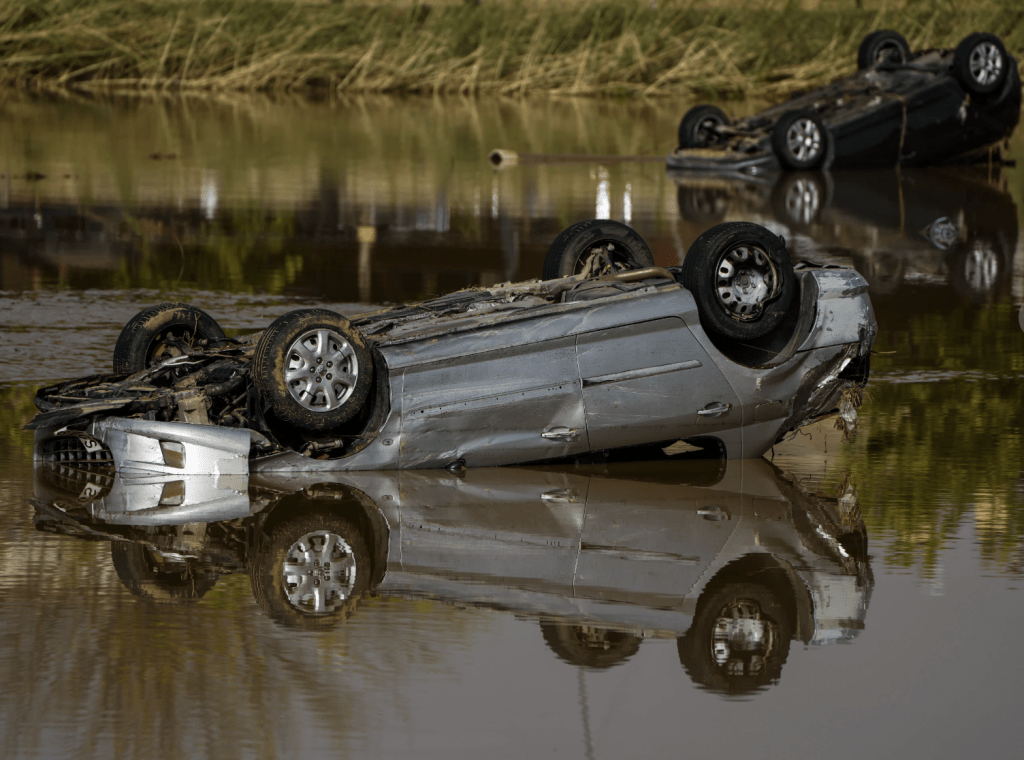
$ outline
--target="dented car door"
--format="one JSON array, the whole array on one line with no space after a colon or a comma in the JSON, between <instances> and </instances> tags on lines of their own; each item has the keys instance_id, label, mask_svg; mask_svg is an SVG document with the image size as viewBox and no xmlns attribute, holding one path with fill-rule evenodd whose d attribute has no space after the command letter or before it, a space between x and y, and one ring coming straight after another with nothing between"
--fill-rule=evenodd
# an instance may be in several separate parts
<instances>
[{"instance_id":1,"label":"dented car door","mask_svg":"<svg viewBox=\"0 0 1024 760\"><path fill-rule=\"evenodd\" d=\"M738 397L724 376L679 317L667 317L583 334L578 337L577 352L588 435L593 450L706 435L741 424L742 416Z\"/></svg>"},{"instance_id":2,"label":"dented car door","mask_svg":"<svg viewBox=\"0 0 1024 760\"><path fill-rule=\"evenodd\" d=\"M467 466L484 466L507 463L511 455L518 461L540 460L586 452L589 448L575 348L575 335L516 345L514 339L522 333L510 330L510 347L463 355L405 368L403 391L402 467L440 466L465 458Z\"/></svg>"}]
</instances>

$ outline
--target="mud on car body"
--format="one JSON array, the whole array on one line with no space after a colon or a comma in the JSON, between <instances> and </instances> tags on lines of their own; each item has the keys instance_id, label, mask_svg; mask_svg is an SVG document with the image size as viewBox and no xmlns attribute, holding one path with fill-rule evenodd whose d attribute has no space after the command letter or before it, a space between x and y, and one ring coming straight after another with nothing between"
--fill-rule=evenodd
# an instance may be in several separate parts
<instances>
[{"instance_id":1,"label":"mud on car body","mask_svg":"<svg viewBox=\"0 0 1024 760\"><path fill-rule=\"evenodd\" d=\"M1019 120L1022 96L1017 63L994 34L971 33L954 49L910 51L908 43L897 31L881 30L866 35L859 48L857 73L735 122L714 105L698 105L688 111L680 122L678 149L667 158L669 168L756 173L781 168L794 170L919 165L949 161L992 160L991 147L1010 137Z\"/></svg>"},{"instance_id":2,"label":"mud on car body","mask_svg":"<svg viewBox=\"0 0 1024 760\"><path fill-rule=\"evenodd\" d=\"M865 282L853 269L791 264L783 239L754 224L732 222L711 228L693 244L682 267L655 268L650 250L635 230L616 222L596 220L574 224L555 239L545 264L546 279L461 291L417 304L387 309L350 319L319 308L286 313L261 333L227 339L210 315L184 304L166 304L143 311L125 326L114 350L115 373L56 384L37 393L36 457L43 460L103 455L123 467L169 472L371 469L487 466L577 458L645 446L654 452L682 440L726 458L755 458L797 427L841 411L844 424L854 424L876 328Z\"/></svg>"}]
</instances>

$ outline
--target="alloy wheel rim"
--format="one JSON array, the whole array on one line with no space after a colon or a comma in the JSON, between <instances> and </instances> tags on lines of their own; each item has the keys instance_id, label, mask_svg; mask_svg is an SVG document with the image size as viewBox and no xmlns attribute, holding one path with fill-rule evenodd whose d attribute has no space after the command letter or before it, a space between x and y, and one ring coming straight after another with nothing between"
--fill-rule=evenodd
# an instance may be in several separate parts
<instances>
[{"instance_id":1,"label":"alloy wheel rim","mask_svg":"<svg viewBox=\"0 0 1024 760\"><path fill-rule=\"evenodd\" d=\"M338 534L325 530L305 534L291 546L285 556L282 571L282 582L288 602L296 609L307 614L321 615L336 612L351 598L357 577L357 569L354 554L350 545Z\"/></svg>"},{"instance_id":2,"label":"alloy wheel rim","mask_svg":"<svg viewBox=\"0 0 1024 760\"><path fill-rule=\"evenodd\" d=\"M754 675L764 668L766 659L774 650L778 633L773 622L763 618L759 605L751 600L741 599L733 602L725 607L715 621L710 644L712 657L718 666L738 669L733 675Z\"/></svg>"},{"instance_id":3,"label":"alloy wheel rim","mask_svg":"<svg viewBox=\"0 0 1024 760\"><path fill-rule=\"evenodd\" d=\"M969 62L969 67L972 78L980 85L986 86L996 82L1002 70L1002 56L998 48L992 42L982 42L971 51Z\"/></svg>"},{"instance_id":4,"label":"alloy wheel rim","mask_svg":"<svg viewBox=\"0 0 1024 760\"><path fill-rule=\"evenodd\" d=\"M820 153L822 145L822 138L821 131L815 121L809 118L803 117L795 120L789 127L786 134L786 143L791 153L797 161L802 163L812 161L817 158Z\"/></svg>"},{"instance_id":5,"label":"alloy wheel rim","mask_svg":"<svg viewBox=\"0 0 1024 760\"><path fill-rule=\"evenodd\" d=\"M353 348L345 338L333 330L322 328L316 328L303 334L294 341L287 352L285 380L290 395L295 401L308 410L321 413L337 409L349 399L354 391L359 375L359 364Z\"/></svg>"},{"instance_id":6,"label":"alloy wheel rim","mask_svg":"<svg viewBox=\"0 0 1024 760\"><path fill-rule=\"evenodd\" d=\"M742 321L757 319L762 313L765 305L777 295L779 283L778 271L770 256L759 246L745 243L732 248L722 255L716 268L715 291L720 304L732 318Z\"/></svg>"}]
</instances>

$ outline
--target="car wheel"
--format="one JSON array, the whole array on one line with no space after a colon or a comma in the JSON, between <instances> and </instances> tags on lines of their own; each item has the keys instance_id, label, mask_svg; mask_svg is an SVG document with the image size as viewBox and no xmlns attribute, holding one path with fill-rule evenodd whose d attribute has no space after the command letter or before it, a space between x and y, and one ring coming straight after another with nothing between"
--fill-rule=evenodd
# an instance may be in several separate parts
<instances>
[{"instance_id":1,"label":"car wheel","mask_svg":"<svg viewBox=\"0 0 1024 760\"><path fill-rule=\"evenodd\" d=\"M794 271L783 240L763 227L748 222L727 222L711 228L698 237L685 256L682 271L682 284L691 291L697 306L702 325L707 332L731 339L750 340L768 334L782 322L793 298L796 287Z\"/></svg>"},{"instance_id":2,"label":"car wheel","mask_svg":"<svg viewBox=\"0 0 1024 760\"><path fill-rule=\"evenodd\" d=\"M797 110L784 113L775 124L772 135L773 148L782 165L786 168L796 170L805 170L819 168L824 160L827 150L828 132L820 117L811 110Z\"/></svg>"},{"instance_id":3,"label":"car wheel","mask_svg":"<svg viewBox=\"0 0 1024 760\"><path fill-rule=\"evenodd\" d=\"M654 267L653 255L643 238L629 226L616 221L606 220L588 220L572 225L559 234L551 245L545 257L542 273L543 280L555 279L583 273L589 265L591 274Z\"/></svg>"},{"instance_id":4,"label":"car wheel","mask_svg":"<svg viewBox=\"0 0 1024 760\"><path fill-rule=\"evenodd\" d=\"M214 572L202 569L194 558L170 558L140 544L118 541L111 543L111 558L116 574L124 586L132 595L161 604L174 605L195 601L203 597L216 583L217 576Z\"/></svg>"},{"instance_id":5,"label":"car wheel","mask_svg":"<svg viewBox=\"0 0 1024 760\"><path fill-rule=\"evenodd\" d=\"M680 149L697 148L703 148L718 141L714 131L717 127L730 125L730 121L727 115L718 107L711 105L698 105L689 109L680 122L678 133L678 145Z\"/></svg>"},{"instance_id":6,"label":"car wheel","mask_svg":"<svg viewBox=\"0 0 1024 760\"><path fill-rule=\"evenodd\" d=\"M992 298L1003 278L1003 264L999 246L989 240L978 238L960 247L950 258L950 280L954 290L972 302L985 302Z\"/></svg>"},{"instance_id":7,"label":"car wheel","mask_svg":"<svg viewBox=\"0 0 1024 760\"><path fill-rule=\"evenodd\" d=\"M351 419L363 406L371 390L373 369L370 351L360 333L341 315L322 309L302 309L285 314L274 321L258 340L252 363L253 380L260 394L278 419L305 431L317 433L326 432Z\"/></svg>"},{"instance_id":8,"label":"car wheel","mask_svg":"<svg viewBox=\"0 0 1024 760\"><path fill-rule=\"evenodd\" d=\"M891 30L877 30L866 35L859 46L857 61L859 70L871 68L880 63L887 62L902 64L908 61L910 53L910 48L905 38L898 32Z\"/></svg>"},{"instance_id":9,"label":"car wheel","mask_svg":"<svg viewBox=\"0 0 1024 760\"><path fill-rule=\"evenodd\" d=\"M354 523L328 510L299 513L275 525L257 551L249 567L251 586L257 601L270 616L279 622L311 628L327 628L348 617L369 588L371 571L366 539Z\"/></svg>"},{"instance_id":10,"label":"car wheel","mask_svg":"<svg viewBox=\"0 0 1024 760\"><path fill-rule=\"evenodd\" d=\"M1000 90L1004 84L1009 73L1009 63L1007 53L1003 44L997 36L987 33L974 33L965 38L958 46L954 54L953 67L953 74L966 91L974 95L986 95Z\"/></svg>"},{"instance_id":11,"label":"car wheel","mask_svg":"<svg viewBox=\"0 0 1024 760\"><path fill-rule=\"evenodd\" d=\"M829 186L820 172L803 172L786 174L772 190L772 206L775 219L793 229L805 230L820 220L822 212L829 204Z\"/></svg>"},{"instance_id":12,"label":"car wheel","mask_svg":"<svg viewBox=\"0 0 1024 760\"><path fill-rule=\"evenodd\" d=\"M677 641L680 662L693 680L704 687L727 693L747 693L777 681L788 655L792 631L790 617L770 588L754 583L732 583L709 591L698 603L698 610L689 631Z\"/></svg>"},{"instance_id":13,"label":"car wheel","mask_svg":"<svg viewBox=\"0 0 1024 760\"><path fill-rule=\"evenodd\" d=\"M621 663L638 652L641 641L640 637L633 634L584 625L541 623L541 630L546 644L559 658L571 664L594 668L607 668Z\"/></svg>"},{"instance_id":14,"label":"car wheel","mask_svg":"<svg viewBox=\"0 0 1024 760\"><path fill-rule=\"evenodd\" d=\"M224 339L224 333L215 320L202 310L185 303L165 303L150 307L140 312L125 325L116 342L113 354L113 368L115 373L122 374L135 373L182 354L182 350L168 341L170 337L189 346L196 346L198 342Z\"/></svg>"}]
</instances>

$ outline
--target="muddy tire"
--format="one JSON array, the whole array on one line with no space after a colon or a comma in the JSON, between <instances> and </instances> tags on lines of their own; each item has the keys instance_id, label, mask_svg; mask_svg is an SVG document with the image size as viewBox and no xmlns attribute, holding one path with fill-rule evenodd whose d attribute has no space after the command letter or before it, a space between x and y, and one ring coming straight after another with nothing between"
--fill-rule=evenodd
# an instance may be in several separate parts
<instances>
[{"instance_id":1,"label":"muddy tire","mask_svg":"<svg viewBox=\"0 0 1024 760\"><path fill-rule=\"evenodd\" d=\"M819 168L824 162L828 148L828 131L820 117L811 110L802 109L787 112L780 116L773 129L772 138L773 150L784 168L795 170L806 170Z\"/></svg>"},{"instance_id":2,"label":"muddy tire","mask_svg":"<svg viewBox=\"0 0 1024 760\"><path fill-rule=\"evenodd\" d=\"M588 220L572 225L561 232L552 243L545 257L542 273L543 280L556 279L582 273L591 255L598 252L606 254L611 268L616 271L634 269L641 269L654 266L654 258L647 244L637 232L627 225L612 220Z\"/></svg>"},{"instance_id":3,"label":"muddy tire","mask_svg":"<svg viewBox=\"0 0 1024 760\"><path fill-rule=\"evenodd\" d=\"M132 595L166 605L177 605L195 601L201 598L214 586L217 579L216 573L203 569L195 559L187 559L173 567L165 566L156 552L140 544L119 541L111 544L111 558L116 574L124 586Z\"/></svg>"},{"instance_id":4,"label":"muddy tire","mask_svg":"<svg viewBox=\"0 0 1024 760\"><path fill-rule=\"evenodd\" d=\"M710 588L700 599L692 625L685 635L676 641L681 664L694 682L714 691L732 694L747 693L764 687L778 680L788 655L793 628L790 616L772 591L767 587L753 583L734 583ZM754 646L743 638L743 626L760 631L761 637Z\"/></svg>"},{"instance_id":5,"label":"muddy tire","mask_svg":"<svg viewBox=\"0 0 1024 760\"><path fill-rule=\"evenodd\" d=\"M952 69L954 76L964 89L972 95L981 96L987 95L1000 91L1009 75L1010 63L1007 53L1000 39L995 35L987 33L974 33L965 38L958 46L954 54Z\"/></svg>"},{"instance_id":6,"label":"muddy tire","mask_svg":"<svg viewBox=\"0 0 1024 760\"><path fill-rule=\"evenodd\" d=\"M541 630L545 643L560 659L574 665L603 669L619 664L638 652L641 641L640 637L632 634L587 626L567 624L541 623Z\"/></svg>"},{"instance_id":7,"label":"muddy tire","mask_svg":"<svg viewBox=\"0 0 1024 760\"><path fill-rule=\"evenodd\" d=\"M891 30L877 30L866 35L859 46L857 59L858 69L862 70L874 67L877 63L888 62L902 64L909 60L910 48L905 38L898 32Z\"/></svg>"},{"instance_id":8,"label":"muddy tire","mask_svg":"<svg viewBox=\"0 0 1024 760\"><path fill-rule=\"evenodd\" d=\"M197 346L200 341L211 341L225 338L224 333L215 320L202 310L185 303L165 303L150 307L140 312L127 323L120 333L113 352L113 371L118 374L128 374L135 373L181 354L181 350L165 341L169 337L174 337L189 346Z\"/></svg>"},{"instance_id":9,"label":"muddy tire","mask_svg":"<svg viewBox=\"0 0 1024 760\"><path fill-rule=\"evenodd\" d=\"M796 292L796 276L783 240L762 226L745 222L727 222L711 228L698 237L685 256L682 271L682 284L690 290L695 300L702 325L706 332L728 339L749 340L761 337L776 329L783 320Z\"/></svg>"},{"instance_id":10,"label":"muddy tire","mask_svg":"<svg viewBox=\"0 0 1024 760\"><path fill-rule=\"evenodd\" d=\"M726 126L730 124L729 117L718 107L706 104L693 107L686 112L680 123L678 131L678 145L680 149L704 148L717 142L713 129L720 126Z\"/></svg>"},{"instance_id":11,"label":"muddy tire","mask_svg":"<svg viewBox=\"0 0 1024 760\"><path fill-rule=\"evenodd\" d=\"M303 309L287 313L275 320L258 340L252 363L253 380L261 396L278 419L301 430L314 433L328 432L350 419L364 407L373 384L373 364L370 351L361 334L341 315L324 309Z\"/></svg>"},{"instance_id":12,"label":"muddy tire","mask_svg":"<svg viewBox=\"0 0 1024 760\"><path fill-rule=\"evenodd\" d=\"M249 567L251 585L256 600L272 618L283 624L314 629L329 628L348 617L369 589L371 570L366 538L353 522L325 508L290 516L272 528L257 551Z\"/></svg>"}]
</instances>

